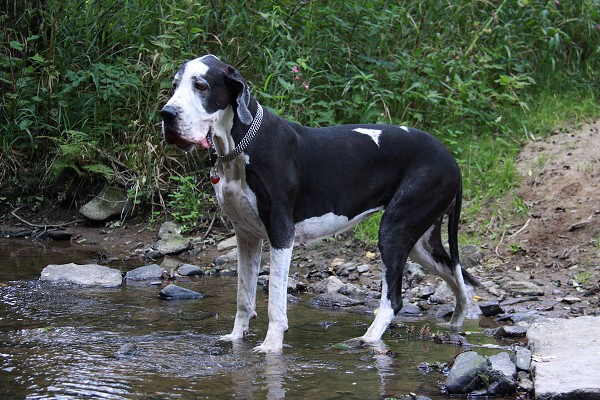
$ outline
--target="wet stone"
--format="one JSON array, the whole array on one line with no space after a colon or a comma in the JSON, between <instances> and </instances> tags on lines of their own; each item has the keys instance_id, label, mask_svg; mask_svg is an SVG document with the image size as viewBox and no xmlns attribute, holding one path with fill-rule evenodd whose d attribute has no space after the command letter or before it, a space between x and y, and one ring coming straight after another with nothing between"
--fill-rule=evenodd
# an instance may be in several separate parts
<instances>
[{"instance_id":1,"label":"wet stone","mask_svg":"<svg viewBox=\"0 0 600 400\"><path fill-rule=\"evenodd\" d=\"M497 337L507 337L514 338L525 337L527 333L528 328L524 326L503 326L498 328L494 336Z\"/></svg>"},{"instance_id":2,"label":"wet stone","mask_svg":"<svg viewBox=\"0 0 600 400\"><path fill-rule=\"evenodd\" d=\"M576 303L581 302L581 299L577 297L573 296L567 296L560 301L562 302L571 305Z\"/></svg>"},{"instance_id":3,"label":"wet stone","mask_svg":"<svg viewBox=\"0 0 600 400\"><path fill-rule=\"evenodd\" d=\"M540 318L540 316L536 310L530 310L532 311L522 312L507 313L496 316L496 319L501 322L505 322L508 321L516 324L519 323L525 323L530 324Z\"/></svg>"},{"instance_id":4,"label":"wet stone","mask_svg":"<svg viewBox=\"0 0 600 400\"><path fill-rule=\"evenodd\" d=\"M454 295L450 288L446 282L441 282L435 290L434 294L429 297L428 301L433 304L445 304L453 301Z\"/></svg>"},{"instance_id":5,"label":"wet stone","mask_svg":"<svg viewBox=\"0 0 600 400\"><path fill-rule=\"evenodd\" d=\"M422 282L425 278L425 274L422 269L421 265L414 263L407 263L405 267L402 279L403 281L403 287L408 288L416 285Z\"/></svg>"},{"instance_id":6,"label":"wet stone","mask_svg":"<svg viewBox=\"0 0 600 400\"><path fill-rule=\"evenodd\" d=\"M183 276L203 275L204 271L199 267L195 265L191 264L183 264L176 269L177 273Z\"/></svg>"},{"instance_id":7,"label":"wet stone","mask_svg":"<svg viewBox=\"0 0 600 400\"><path fill-rule=\"evenodd\" d=\"M532 380L530 379L529 374L523 371L520 371L517 376L518 386L521 391L526 391L524 392L532 393L534 390L534 384Z\"/></svg>"},{"instance_id":8,"label":"wet stone","mask_svg":"<svg viewBox=\"0 0 600 400\"><path fill-rule=\"evenodd\" d=\"M338 266L335 269L336 275L339 276L345 277L349 276L352 271L356 270L357 266L353 263L349 262Z\"/></svg>"},{"instance_id":9,"label":"wet stone","mask_svg":"<svg viewBox=\"0 0 600 400\"><path fill-rule=\"evenodd\" d=\"M237 263L237 249L234 249L218 257L214 260L214 264L219 267L227 265L236 265Z\"/></svg>"},{"instance_id":10,"label":"wet stone","mask_svg":"<svg viewBox=\"0 0 600 400\"><path fill-rule=\"evenodd\" d=\"M470 351L459 354L456 358L445 383L446 388L449 394L469 394L473 396L500 395L500 396L514 393L516 389L516 370L515 366L512 362L508 353L501 353L488 357L481 356L474 351Z\"/></svg>"},{"instance_id":11,"label":"wet stone","mask_svg":"<svg viewBox=\"0 0 600 400\"><path fill-rule=\"evenodd\" d=\"M85 264L81 265L73 263L58 265L52 264L45 267L41 273L40 280L63 283L67 283L85 286L116 287L122 285L122 276L120 270L94 264Z\"/></svg>"},{"instance_id":12,"label":"wet stone","mask_svg":"<svg viewBox=\"0 0 600 400\"><path fill-rule=\"evenodd\" d=\"M173 284L169 284L169 285L162 289L159 295L160 298L168 300L193 299L200 299L204 297L204 295L198 292L188 289L183 288Z\"/></svg>"},{"instance_id":13,"label":"wet stone","mask_svg":"<svg viewBox=\"0 0 600 400\"><path fill-rule=\"evenodd\" d=\"M157 264L150 264L150 265L139 267L127 272L125 276L125 280L140 280L157 279L162 277L163 271L162 267Z\"/></svg>"},{"instance_id":14,"label":"wet stone","mask_svg":"<svg viewBox=\"0 0 600 400\"><path fill-rule=\"evenodd\" d=\"M529 349L524 347L519 346L515 348L514 355L514 360L517 370L529 371L531 366L532 353Z\"/></svg>"},{"instance_id":15,"label":"wet stone","mask_svg":"<svg viewBox=\"0 0 600 400\"><path fill-rule=\"evenodd\" d=\"M539 296L544 294L544 292L539 286L532 282L526 281L508 281L503 284L502 288L513 295L532 296Z\"/></svg>"},{"instance_id":16,"label":"wet stone","mask_svg":"<svg viewBox=\"0 0 600 400\"><path fill-rule=\"evenodd\" d=\"M189 249L190 247L190 240L180 235L171 235L159 240L156 245L156 250L163 254L177 254Z\"/></svg>"},{"instance_id":17,"label":"wet stone","mask_svg":"<svg viewBox=\"0 0 600 400\"><path fill-rule=\"evenodd\" d=\"M498 301L487 301L479 303L479 307L483 315L487 317L491 317L500 314L504 312L502 308L499 304Z\"/></svg>"},{"instance_id":18,"label":"wet stone","mask_svg":"<svg viewBox=\"0 0 600 400\"><path fill-rule=\"evenodd\" d=\"M483 252L478 246L472 245L465 245L460 248L461 263L463 267L467 268L476 267L483 258Z\"/></svg>"},{"instance_id":19,"label":"wet stone","mask_svg":"<svg viewBox=\"0 0 600 400\"><path fill-rule=\"evenodd\" d=\"M446 388L450 394L464 394L469 393L479 388L480 384L480 376L487 371L487 360L473 351L469 351L459 354L456 358L454 364L449 373L445 383Z\"/></svg>"},{"instance_id":20,"label":"wet stone","mask_svg":"<svg viewBox=\"0 0 600 400\"><path fill-rule=\"evenodd\" d=\"M361 274L365 273L366 272L370 271L370 266L367 264L362 264L357 267L357 272Z\"/></svg>"},{"instance_id":21,"label":"wet stone","mask_svg":"<svg viewBox=\"0 0 600 400\"><path fill-rule=\"evenodd\" d=\"M217 249L220 253L221 252L232 249L237 247L237 239L235 235L231 237L221 241L217 244Z\"/></svg>"},{"instance_id":22,"label":"wet stone","mask_svg":"<svg viewBox=\"0 0 600 400\"><path fill-rule=\"evenodd\" d=\"M314 297L309 303L312 306L318 308L341 308L355 306L360 305L364 303L364 301L356 299L337 293L323 293Z\"/></svg>"},{"instance_id":23,"label":"wet stone","mask_svg":"<svg viewBox=\"0 0 600 400\"><path fill-rule=\"evenodd\" d=\"M366 292L362 289L353 284L347 283L340 287L338 291L339 293L344 295L353 297L362 296L366 295Z\"/></svg>"},{"instance_id":24,"label":"wet stone","mask_svg":"<svg viewBox=\"0 0 600 400\"><path fill-rule=\"evenodd\" d=\"M132 355L136 353L138 348L136 344L132 343L127 343L123 345L117 350L116 355L118 357L122 357Z\"/></svg>"},{"instance_id":25,"label":"wet stone","mask_svg":"<svg viewBox=\"0 0 600 400\"><path fill-rule=\"evenodd\" d=\"M157 232L158 239L163 239L169 236L174 235L178 235L181 233L181 229L178 225L173 222L168 221L163 223L159 229L158 234Z\"/></svg>"},{"instance_id":26,"label":"wet stone","mask_svg":"<svg viewBox=\"0 0 600 400\"><path fill-rule=\"evenodd\" d=\"M336 293L345 285L338 277L334 276L330 276L325 279L312 285L312 290L316 293Z\"/></svg>"},{"instance_id":27,"label":"wet stone","mask_svg":"<svg viewBox=\"0 0 600 400\"><path fill-rule=\"evenodd\" d=\"M181 228L172 222L166 222L161 225L158 234L159 239L156 244L155 249L159 252L165 255L170 254L177 254L189 249L191 246L191 242L189 238L185 238L180 234Z\"/></svg>"},{"instance_id":28,"label":"wet stone","mask_svg":"<svg viewBox=\"0 0 600 400\"><path fill-rule=\"evenodd\" d=\"M416 305L411 303L404 303L401 310L400 309L399 315L404 317L411 316L419 316L423 315L423 311Z\"/></svg>"},{"instance_id":29,"label":"wet stone","mask_svg":"<svg viewBox=\"0 0 600 400\"><path fill-rule=\"evenodd\" d=\"M495 384L493 387L487 387L488 394L500 394L498 395L514 393L516 390L516 383L514 379L517 371L515 365L510 358L510 354L503 352L489 357L488 356L491 379Z\"/></svg>"}]
</instances>

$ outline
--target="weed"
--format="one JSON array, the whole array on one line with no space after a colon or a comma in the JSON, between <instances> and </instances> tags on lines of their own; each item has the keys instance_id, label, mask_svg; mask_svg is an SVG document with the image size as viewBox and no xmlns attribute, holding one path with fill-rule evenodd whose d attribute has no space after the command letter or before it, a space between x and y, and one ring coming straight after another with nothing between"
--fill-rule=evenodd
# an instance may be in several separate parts
<instances>
[{"instance_id":1,"label":"weed","mask_svg":"<svg viewBox=\"0 0 600 400\"><path fill-rule=\"evenodd\" d=\"M204 212L206 199L204 192L198 190L195 176L171 176L170 179L177 184L176 189L167 195L168 199L167 205L173 218L181 225L182 232L188 232L199 226L202 221L202 216L206 214Z\"/></svg>"},{"instance_id":2,"label":"weed","mask_svg":"<svg viewBox=\"0 0 600 400\"><path fill-rule=\"evenodd\" d=\"M594 272L593 272L582 270L572 279L576 282L581 286L584 286L591 281L594 276Z\"/></svg>"},{"instance_id":3,"label":"weed","mask_svg":"<svg viewBox=\"0 0 600 400\"><path fill-rule=\"evenodd\" d=\"M0 7L0 126L0 180L16 187L25 180L19 171L30 171L42 181L31 184L34 188L55 186L66 171L82 179L114 181L129 189L138 205L178 206L174 198L185 183L168 178L175 175L196 176L206 165L206 159L176 156L159 141L158 111L169 95L172 77L183 61L205 53L213 53L240 69L258 100L286 118L308 125L320 126L344 123L391 123L418 127L439 137L454 153L464 173L465 219L473 220L480 210L511 190L519 182L514 166L514 158L524 141L542 134L567 119L576 123L600 114L597 95L600 91L600 32L597 0L570 2L510 2L453 1L423 2L414 0L392 3L381 0L365 2L270 2L188 2L47 0L44 7L35 7L36 2L9 0ZM210 186L199 178L190 194L205 201ZM366 243L374 244L378 216L364 227ZM188 204L180 216L208 212Z\"/></svg>"}]
</instances>

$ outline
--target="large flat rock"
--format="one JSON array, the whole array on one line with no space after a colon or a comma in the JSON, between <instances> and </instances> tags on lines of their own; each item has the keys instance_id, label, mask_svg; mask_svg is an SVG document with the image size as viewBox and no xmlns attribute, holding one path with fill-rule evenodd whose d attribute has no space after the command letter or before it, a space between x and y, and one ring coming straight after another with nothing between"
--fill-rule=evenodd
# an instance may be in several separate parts
<instances>
[{"instance_id":1,"label":"large flat rock","mask_svg":"<svg viewBox=\"0 0 600 400\"><path fill-rule=\"evenodd\" d=\"M600 369L598 365L600 361L600 317L585 316L571 319L548 319L536 321L529 329L527 335L533 355L532 362L532 369L537 400L600 400Z\"/></svg>"},{"instance_id":2,"label":"large flat rock","mask_svg":"<svg viewBox=\"0 0 600 400\"><path fill-rule=\"evenodd\" d=\"M40 278L41 280L87 286L114 287L120 286L122 282L121 272L117 269L110 268L94 264L87 264L81 265L73 263L57 265L53 264L47 266L42 270Z\"/></svg>"}]
</instances>

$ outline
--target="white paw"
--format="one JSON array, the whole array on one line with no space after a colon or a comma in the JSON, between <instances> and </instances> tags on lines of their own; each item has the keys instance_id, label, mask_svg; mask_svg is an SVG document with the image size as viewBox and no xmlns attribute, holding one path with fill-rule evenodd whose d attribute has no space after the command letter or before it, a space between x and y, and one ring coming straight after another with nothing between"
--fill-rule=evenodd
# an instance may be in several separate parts
<instances>
[{"instance_id":1,"label":"white paw","mask_svg":"<svg viewBox=\"0 0 600 400\"><path fill-rule=\"evenodd\" d=\"M260 345L253 348L253 353L263 353L278 354L282 352L283 345L280 342L279 344L269 343L265 341Z\"/></svg>"},{"instance_id":2,"label":"white paw","mask_svg":"<svg viewBox=\"0 0 600 400\"><path fill-rule=\"evenodd\" d=\"M218 341L229 342L235 342L243 340L244 336L245 335L240 335L242 336L232 333L231 334L223 335L218 337Z\"/></svg>"}]
</instances>

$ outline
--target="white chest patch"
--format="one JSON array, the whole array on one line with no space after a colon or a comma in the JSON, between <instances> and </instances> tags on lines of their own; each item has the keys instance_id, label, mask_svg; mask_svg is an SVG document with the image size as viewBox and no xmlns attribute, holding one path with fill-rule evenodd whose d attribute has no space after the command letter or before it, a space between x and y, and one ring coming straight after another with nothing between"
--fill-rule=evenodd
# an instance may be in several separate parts
<instances>
[{"instance_id":1,"label":"white chest patch","mask_svg":"<svg viewBox=\"0 0 600 400\"><path fill-rule=\"evenodd\" d=\"M382 132L381 130L373 129L359 128L357 128L352 131L370 136L373 141L379 146L379 137Z\"/></svg>"},{"instance_id":2,"label":"white chest patch","mask_svg":"<svg viewBox=\"0 0 600 400\"><path fill-rule=\"evenodd\" d=\"M213 185L219 205L223 212L236 228L242 229L263 239L268 239L266 230L258 214L257 203L255 193L244 183L240 180L236 180L228 181L222 178L217 184Z\"/></svg>"}]
</instances>

